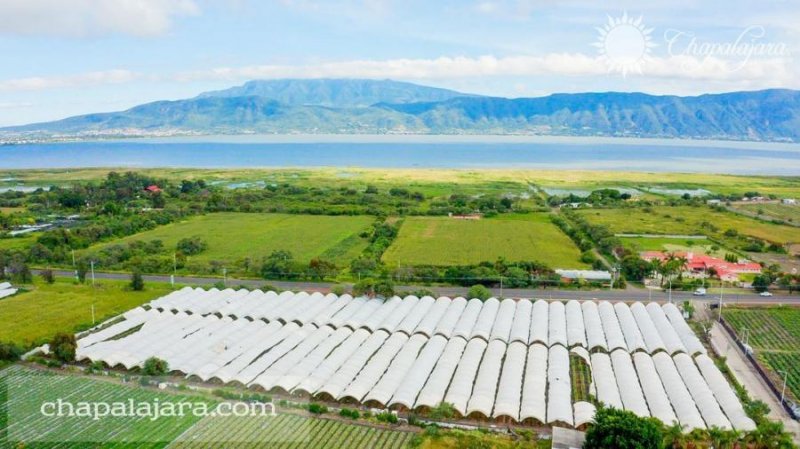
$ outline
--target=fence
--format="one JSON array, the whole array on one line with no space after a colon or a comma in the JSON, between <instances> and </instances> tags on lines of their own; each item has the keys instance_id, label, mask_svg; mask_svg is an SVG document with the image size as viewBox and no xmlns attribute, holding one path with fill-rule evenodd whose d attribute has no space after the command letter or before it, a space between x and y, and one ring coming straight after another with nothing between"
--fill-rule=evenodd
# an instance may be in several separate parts
<instances>
[{"instance_id":1,"label":"fence","mask_svg":"<svg viewBox=\"0 0 800 449\"><path fill-rule=\"evenodd\" d=\"M744 345L736 334L733 328L722 318L720 322L722 326L735 342L737 346L742 352L750 363L755 367L756 371L778 400L781 401L781 389L773 381L766 370L752 353L746 349ZM781 404L786 411L795 419L800 418L800 413L798 413L798 408L796 404L790 400L784 398Z\"/></svg>"}]
</instances>

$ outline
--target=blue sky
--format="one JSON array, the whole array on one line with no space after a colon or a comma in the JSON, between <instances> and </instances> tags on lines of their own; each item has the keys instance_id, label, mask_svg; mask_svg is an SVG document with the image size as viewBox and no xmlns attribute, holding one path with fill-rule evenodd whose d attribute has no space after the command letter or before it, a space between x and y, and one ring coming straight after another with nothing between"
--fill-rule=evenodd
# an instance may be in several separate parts
<instances>
[{"instance_id":1,"label":"blue sky","mask_svg":"<svg viewBox=\"0 0 800 449\"><path fill-rule=\"evenodd\" d=\"M800 11L795 0L703 0L596 1L584 0L342 0L3 0L0 4L0 47L2 54L0 77L0 126L55 119L82 113L118 110L148 101L182 98L260 78L315 77L390 78L484 94L515 97L544 95L556 92L607 91L640 91L659 94L693 94L779 87L800 88L800 66L792 54L800 50Z\"/></svg>"}]
</instances>

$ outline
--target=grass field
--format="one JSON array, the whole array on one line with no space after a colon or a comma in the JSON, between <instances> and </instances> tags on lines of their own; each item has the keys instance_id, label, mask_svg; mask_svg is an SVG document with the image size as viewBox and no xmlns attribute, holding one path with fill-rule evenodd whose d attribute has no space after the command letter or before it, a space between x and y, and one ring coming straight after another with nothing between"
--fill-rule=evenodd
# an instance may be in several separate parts
<instances>
[{"instance_id":1,"label":"grass field","mask_svg":"<svg viewBox=\"0 0 800 449\"><path fill-rule=\"evenodd\" d=\"M45 342L59 331L72 332L78 329L92 324L91 305L95 306L96 321L100 322L165 294L171 291L168 284L147 283L145 291L137 292L128 290L127 283L119 281L99 281L94 289L91 285L74 285L71 279L58 278L54 284L49 285L36 278L29 291L21 292L11 297L0 300L0 341L11 341L28 346Z\"/></svg>"},{"instance_id":2,"label":"grass field","mask_svg":"<svg viewBox=\"0 0 800 449\"><path fill-rule=\"evenodd\" d=\"M800 223L800 206L796 205L772 204L738 204L733 207L754 214L761 214L766 219L770 219L774 218L796 223Z\"/></svg>"},{"instance_id":3,"label":"grass field","mask_svg":"<svg viewBox=\"0 0 800 449\"><path fill-rule=\"evenodd\" d=\"M138 240L161 240L166 248L175 248L178 241L185 237L200 236L208 243L208 249L200 254L190 257L189 261L207 262L214 260L224 262L234 262L247 257L258 260L276 250L289 250L297 261L306 262L316 257L322 257L340 264L345 264L360 254L367 245L366 240L358 237L359 233L368 228L374 219L367 216L324 216L241 213L215 213L192 218L114 241L91 247L88 251L95 251L110 245Z\"/></svg>"},{"instance_id":4,"label":"grass field","mask_svg":"<svg viewBox=\"0 0 800 449\"><path fill-rule=\"evenodd\" d=\"M26 248L28 247L36 241L37 235L35 234L28 234L28 235L17 237L0 239L0 250L10 250Z\"/></svg>"},{"instance_id":5,"label":"grass field","mask_svg":"<svg viewBox=\"0 0 800 449\"><path fill-rule=\"evenodd\" d=\"M462 220L445 217L410 217L405 220L394 243L383 255L383 260L390 265L434 265L438 266L474 264L485 261L494 262L499 256L511 261L541 261L554 268L581 268L586 266L579 261L580 252L570 239L551 223L547 214L538 213L521 215L505 215L494 218L475 220Z\"/></svg>"},{"instance_id":6,"label":"grass field","mask_svg":"<svg viewBox=\"0 0 800 449\"><path fill-rule=\"evenodd\" d=\"M713 250L714 243L707 239L687 239L660 237L625 237L620 239L625 247L635 252L650 251L691 252L698 254L707 254L719 257L723 257L726 252L724 248Z\"/></svg>"},{"instance_id":7,"label":"grass field","mask_svg":"<svg viewBox=\"0 0 800 449\"><path fill-rule=\"evenodd\" d=\"M782 197L800 198L800 177L728 175L693 173L652 173L592 170L470 169L380 169L355 168L285 169L272 168L226 169L156 168L137 170L153 176L174 179L204 179L208 181L245 182L269 179L278 182L297 182L311 184L345 182L350 185L371 183L379 185L411 185L436 186L457 185L462 186L486 183L497 183L515 185L530 183L554 188L590 190L607 187L659 187L669 189L703 189L722 194L742 194L747 191L757 191L763 195L772 194ZM94 180L104 177L111 169L88 168L82 169L12 170L0 172L1 177L13 177L25 183L51 185L64 185L75 181ZM131 169L117 168L123 172Z\"/></svg>"},{"instance_id":8,"label":"grass field","mask_svg":"<svg viewBox=\"0 0 800 449\"><path fill-rule=\"evenodd\" d=\"M274 417L206 417L167 447L171 449L188 449L218 447L273 448L302 448L317 449L328 448L369 449L377 448L388 449L406 448L414 433L379 429L331 420L307 418L288 414L280 414Z\"/></svg>"},{"instance_id":9,"label":"grass field","mask_svg":"<svg viewBox=\"0 0 800 449\"><path fill-rule=\"evenodd\" d=\"M603 209L578 211L592 223L607 226L613 233L675 234L686 235L699 234L720 237L727 229L734 229L741 234L780 244L792 242L800 242L800 228L764 222L728 212L718 212L706 207L691 207L687 206L671 207L652 207L650 212L642 208L632 209ZM704 221L718 228L717 233L701 226Z\"/></svg>"},{"instance_id":10,"label":"grass field","mask_svg":"<svg viewBox=\"0 0 800 449\"><path fill-rule=\"evenodd\" d=\"M121 448L163 448L202 418L190 413L180 416L164 416L153 421L149 417L125 416L109 416L96 420L89 416L46 416L41 413L42 404L60 399L65 402L117 403L132 400L136 404L160 402L161 404L186 402L211 405L215 402L201 397L162 393L151 390L81 377L34 370L16 365L0 371L0 382L7 399L0 403L0 428L4 437L4 447Z\"/></svg>"},{"instance_id":11,"label":"grass field","mask_svg":"<svg viewBox=\"0 0 800 449\"><path fill-rule=\"evenodd\" d=\"M788 382L787 386L795 400L800 399L800 309L785 307L763 307L761 308L731 308L724 311L724 318L733 327L737 334L745 338L753 348L758 359L771 370L772 377L777 385L782 385L783 372L788 372ZM749 338L745 335L749 332Z\"/></svg>"}]
</instances>

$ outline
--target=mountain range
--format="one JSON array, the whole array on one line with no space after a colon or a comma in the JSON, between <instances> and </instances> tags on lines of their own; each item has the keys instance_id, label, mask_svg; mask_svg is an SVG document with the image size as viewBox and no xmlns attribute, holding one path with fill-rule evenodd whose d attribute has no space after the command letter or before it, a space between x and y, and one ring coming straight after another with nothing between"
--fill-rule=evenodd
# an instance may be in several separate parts
<instances>
[{"instance_id":1,"label":"mountain range","mask_svg":"<svg viewBox=\"0 0 800 449\"><path fill-rule=\"evenodd\" d=\"M599 93L555 94L543 97L514 99L483 96L389 80L327 79L253 81L224 90L203 93L191 99L147 103L124 111L83 115L51 122L0 128L0 136L84 136L97 135L244 134L262 133L273 134L320 133L363 134L520 134L653 137L772 141L800 141L800 91L782 89L689 96L656 95L611 92Z\"/></svg>"}]
</instances>

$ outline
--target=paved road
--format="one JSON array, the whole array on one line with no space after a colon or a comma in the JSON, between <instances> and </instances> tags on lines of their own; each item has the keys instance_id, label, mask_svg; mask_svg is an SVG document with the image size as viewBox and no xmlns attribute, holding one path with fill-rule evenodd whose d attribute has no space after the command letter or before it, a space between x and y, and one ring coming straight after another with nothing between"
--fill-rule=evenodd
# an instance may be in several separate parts
<instances>
[{"instance_id":1,"label":"paved road","mask_svg":"<svg viewBox=\"0 0 800 449\"><path fill-rule=\"evenodd\" d=\"M569 290L547 289L506 289L493 288L492 293L497 296L517 298L534 298L567 300L571 299L584 300L592 299L616 301L634 301L639 300L668 301L670 297L669 293L656 290L635 288L608 290ZM260 287L267 283L282 289L313 291L326 291L335 284L326 282L288 281L273 281L227 278L227 285L234 286ZM726 294L723 298L725 303L750 304L800 304L800 295L778 295L768 298L761 297L756 294ZM410 291L422 288L434 291L437 295L454 297L466 295L468 287L435 287L419 286L396 286L396 291ZM214 284L223 280L217 277L175 276L175 282L179 284L204 285ZM672 292L672 301L692 299L707 302L717 302L719 297L695 297L689 292ZM128 280L131 275L122 273L95 272L96 279ZM162 275L144 275L145 281L156 282L170 282L170 276ZM63 270L53 270L57 276L74 276L74 272ZM39 270L33 270L36 274Z\"/></svg>"}]
</instances>

